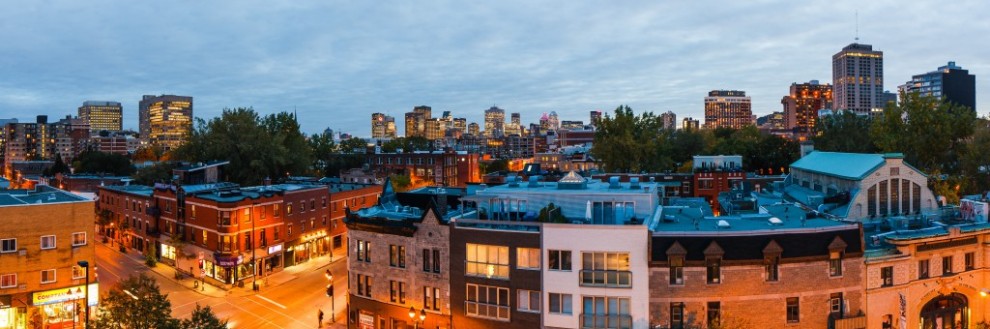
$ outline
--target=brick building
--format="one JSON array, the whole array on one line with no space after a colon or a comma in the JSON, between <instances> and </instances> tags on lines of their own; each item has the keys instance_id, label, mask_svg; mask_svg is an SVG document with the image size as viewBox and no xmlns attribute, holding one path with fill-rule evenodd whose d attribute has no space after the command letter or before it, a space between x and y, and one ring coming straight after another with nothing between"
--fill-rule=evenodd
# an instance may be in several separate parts
<instances>
[{"instance_id":1,"label":"brick building","mask_svg":"<svg viewBox=\"0 0 990 329\"><path fill-rule=\"evenodd\" d=\"M693 162L694 178L693 185L694 189L692 194L696 197L701 197L708 201L714 211L716 216L720 214L720 206L718 202L718 194L724 192L740 187L747 177L746 173L742 169L742 157L738 155L718 155L716 156L693 156Z\"/></svg>"},{"instance_id":2,"label":"brick building","mask_svg":"<svg viewBox=\"0 0 990 329\"><path fill-rule=\"evenodd\" d=\"M413 186L430 185L458 187L464 187L467 183L480 182L481 178L479 166L480 156L476 154L464 152L438 152L388 153L368 155L368 163L370 168L378 177L385 177L393 174L408 175Z\"/></svg>"},{"instance_id":3,"label":"brick building","mask_svg":"<svg viewBox=\"0 0 990 329\"><path fill-rule=\"evenodd\" d=\"M95 249L92 243L93 221L93 201L50 187L41 185L31 190L0 190L0 328L68 328L85 320L83 311L84 303L96 308L99 299L95 273ZM91 267L83 268L78 265L78 261L87 261ZM51 220L41 220L58 218L58 225L52 225ZM89 270L90 286L86 286L87 269ZM86 294L86 290L90 291L88 302L83 300Z\"/></svg>"}]
</instances>

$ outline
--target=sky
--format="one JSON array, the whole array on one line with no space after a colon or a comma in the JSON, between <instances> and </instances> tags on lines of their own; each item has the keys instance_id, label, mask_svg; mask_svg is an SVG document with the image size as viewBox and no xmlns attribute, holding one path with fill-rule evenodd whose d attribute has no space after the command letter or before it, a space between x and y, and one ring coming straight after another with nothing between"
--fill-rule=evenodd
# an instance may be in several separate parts
<instances>
[{"instance_id":1,"label":"sky","mask_svg":"<svg viewBox=\"0 0 990 329\"><path fill-rule=\"evenodd\" d=\"M400 135L404 133L403 114L418 105L431 105L435 117L443 111L481 123L484 110L494 105L521 114L523 123L536 122L543 112L556 111L562 120L588 120L589 110L611 111L625 103L636 112L673 113L703 120L703 99L711 89L745 90L752 99L754 114L761 115L783 110L780 101L792 83L813 80L831 83L831 56L856 39L860 41L884 52L884 88L892 91L912 77L954 61L977 77L977 115L986 116L990 110L990 19L990 2L985 0L941 1L549 1L89 1L23 1L0 10L0 117L32 122L39 113L54 118L77 114L77 108L86 100L109 100L123 103L125 128L137 129L137 103L147 93L194 96L194 116L209 120L226 108L251 107L262 114L296 110L304 132L313 133L329 128L359 136L370 136L370 114L379 111L396 117Z\"/></svg>"}]
</instances>

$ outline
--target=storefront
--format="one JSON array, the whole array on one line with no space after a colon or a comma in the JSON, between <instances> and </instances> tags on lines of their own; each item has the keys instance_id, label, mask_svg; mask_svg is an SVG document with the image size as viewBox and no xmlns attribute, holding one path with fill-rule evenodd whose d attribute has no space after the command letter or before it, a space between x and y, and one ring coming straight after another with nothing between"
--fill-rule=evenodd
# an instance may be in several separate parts
<instances>
[{"instance_id":1,"label":"storefront","mask_svg":"<svg viewBox=\"0 0 990 329\"><path fill-rule=\"evenodd\" d=\"M285 266L290 266L307 262L313 258L330 254L331 250L331 238L327 235L325 230L316 232L305 234L299 239L297 243L288 247L286 253L286 262Z\"/></svg>"},{"instance_id":2,"label":"storefront","mask_svg":"<svg viewBox=\"0 0 990 329\"><path fill-rule=\"evenodd\" d=\"M22 329L26 328L26 307L15 307L13 304L16 298L21 306L27 306L22 303L23 297L18 298L12 295L0 295L0 329Z\"/></svg>"},{"instance_id":3,"label":"storefront","mask_svg":"<svg viewBox=\"0 0 990 329\"><path fill-rule=\"evenodd\" d=\"M86 297L85 285L75 286L32 293L31 302L32 308L30 312L31 322L41 322L44 328L54 329L63 328L70 328L84 322L84 306L81 301ZM98 283L91 283L88 288L89 292L88 301L89 306L94 307L98 306L99 296Z\"/></svg>"},{"instance_id":4,"label":"storefront","mask_svg":"<svg viewBox=\"0 0 990 329\"><path fill-rule=\"evenodd\" d=\"M278 244L271 246L267 247L268 256L264 258L264 264L262 268L265 270L265 273L270 273L278 271L283 268L282 259L283 259L282 254L283 244Z\"/></svg>"},{"instance_id":5,"label":"storefront","mask_svg":"<svg viewBox=\"0 0 990 329\"><path fill-rule=\"evenodd\" d=\"M161 254L161 258L160 256L161 261L172 266L176 266L176 251L175 247L162 243L160 245Z\"/></svg>"}]
</instances>

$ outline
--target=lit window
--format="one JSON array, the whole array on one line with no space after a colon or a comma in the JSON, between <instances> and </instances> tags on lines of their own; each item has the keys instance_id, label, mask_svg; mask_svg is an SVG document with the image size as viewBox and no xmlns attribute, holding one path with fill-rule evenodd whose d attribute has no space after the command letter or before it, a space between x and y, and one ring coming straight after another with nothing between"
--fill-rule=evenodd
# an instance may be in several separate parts
<instances>
[{"instance_id":1,"label":"lit window","mask_svg":"<svg viewBox=\"0 0 990 329\"><path fill-rule=\"evenodd\" d=\"M55 235L47 235L41 237L41 249L43 250L56 248L56 239Z\"/></svg>"},{"instance_id":2,"label":"lit window","mask_svg":"<svg viewBox=\"0 0 990 329\"><path fill-rule=\"evenodd\" d=\"M72 278L75 279L80 279L85 277L85 272L82 267L74 265L73 267L72 265Z\"/></svg>"},{"instance_id":3,"label":"lit window","mask_svg":"<svg viewBox=\"0 0 990 329\"><path fill-rule=\"evenodd\" d=\"M76 232L72 234L72 246L81 246L86 244L87 243L86 234L85 232Z\"/></svg>"},{"instance_id":4,"label":"lit window","mask_svg":"<svg viewBox=\"0 0 990 329\"><path fill-rule=\"evenodd\" d=\"M16 286L17 284L17 274L15 273L11 273L9 274L4 274L0 275L0 288L12 288Z\"/></svg>"}]
</instances>

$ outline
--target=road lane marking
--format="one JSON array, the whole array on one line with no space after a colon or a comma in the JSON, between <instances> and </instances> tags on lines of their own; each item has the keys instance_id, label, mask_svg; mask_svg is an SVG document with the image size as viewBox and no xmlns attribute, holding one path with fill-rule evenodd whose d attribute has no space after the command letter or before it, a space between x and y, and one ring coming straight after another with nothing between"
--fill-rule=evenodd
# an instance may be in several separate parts
<instances>
[{"instance_id":1,"label":"road lane marking","mask_svg":"<svg viewBox=\"0 0 990 329\"><path fill-rule=\"evenodd\" d=\"M283 309L287 309L287 307L283 305L265 297L260 295L257 295L255 296L274 305L279 307Z\"/></svg>"},{"instance_id":2,"label":"road lane marking","mask_svg":"<svg viewBox=\"0 0 990 329\"><path fill-rule=\"evenodd\" d=\"M300 321L297 318L270 308L264 304L258 302L250 298L245 298L243 299L253 303L254 303L262 307L271 311L272 313L280 315L293 321L297 322L301 324L305 327L307 324Z\"/></svg>"},{"instance_id":3,"label":"road lane marking","mask_svg":"<svg viewBox=\"0 0 990 329\"><path fill-rule=\"evenodd\" d=\"M258 315L248 311L248 310L237 305L233 303L227 302L224 303L227 304L242 311L240 314L246 314L255 317L276 327L285 329L281 326L269 320ZM250 299L246 299L249 300L250 302Z\"/></svg>"}]
</instances>

